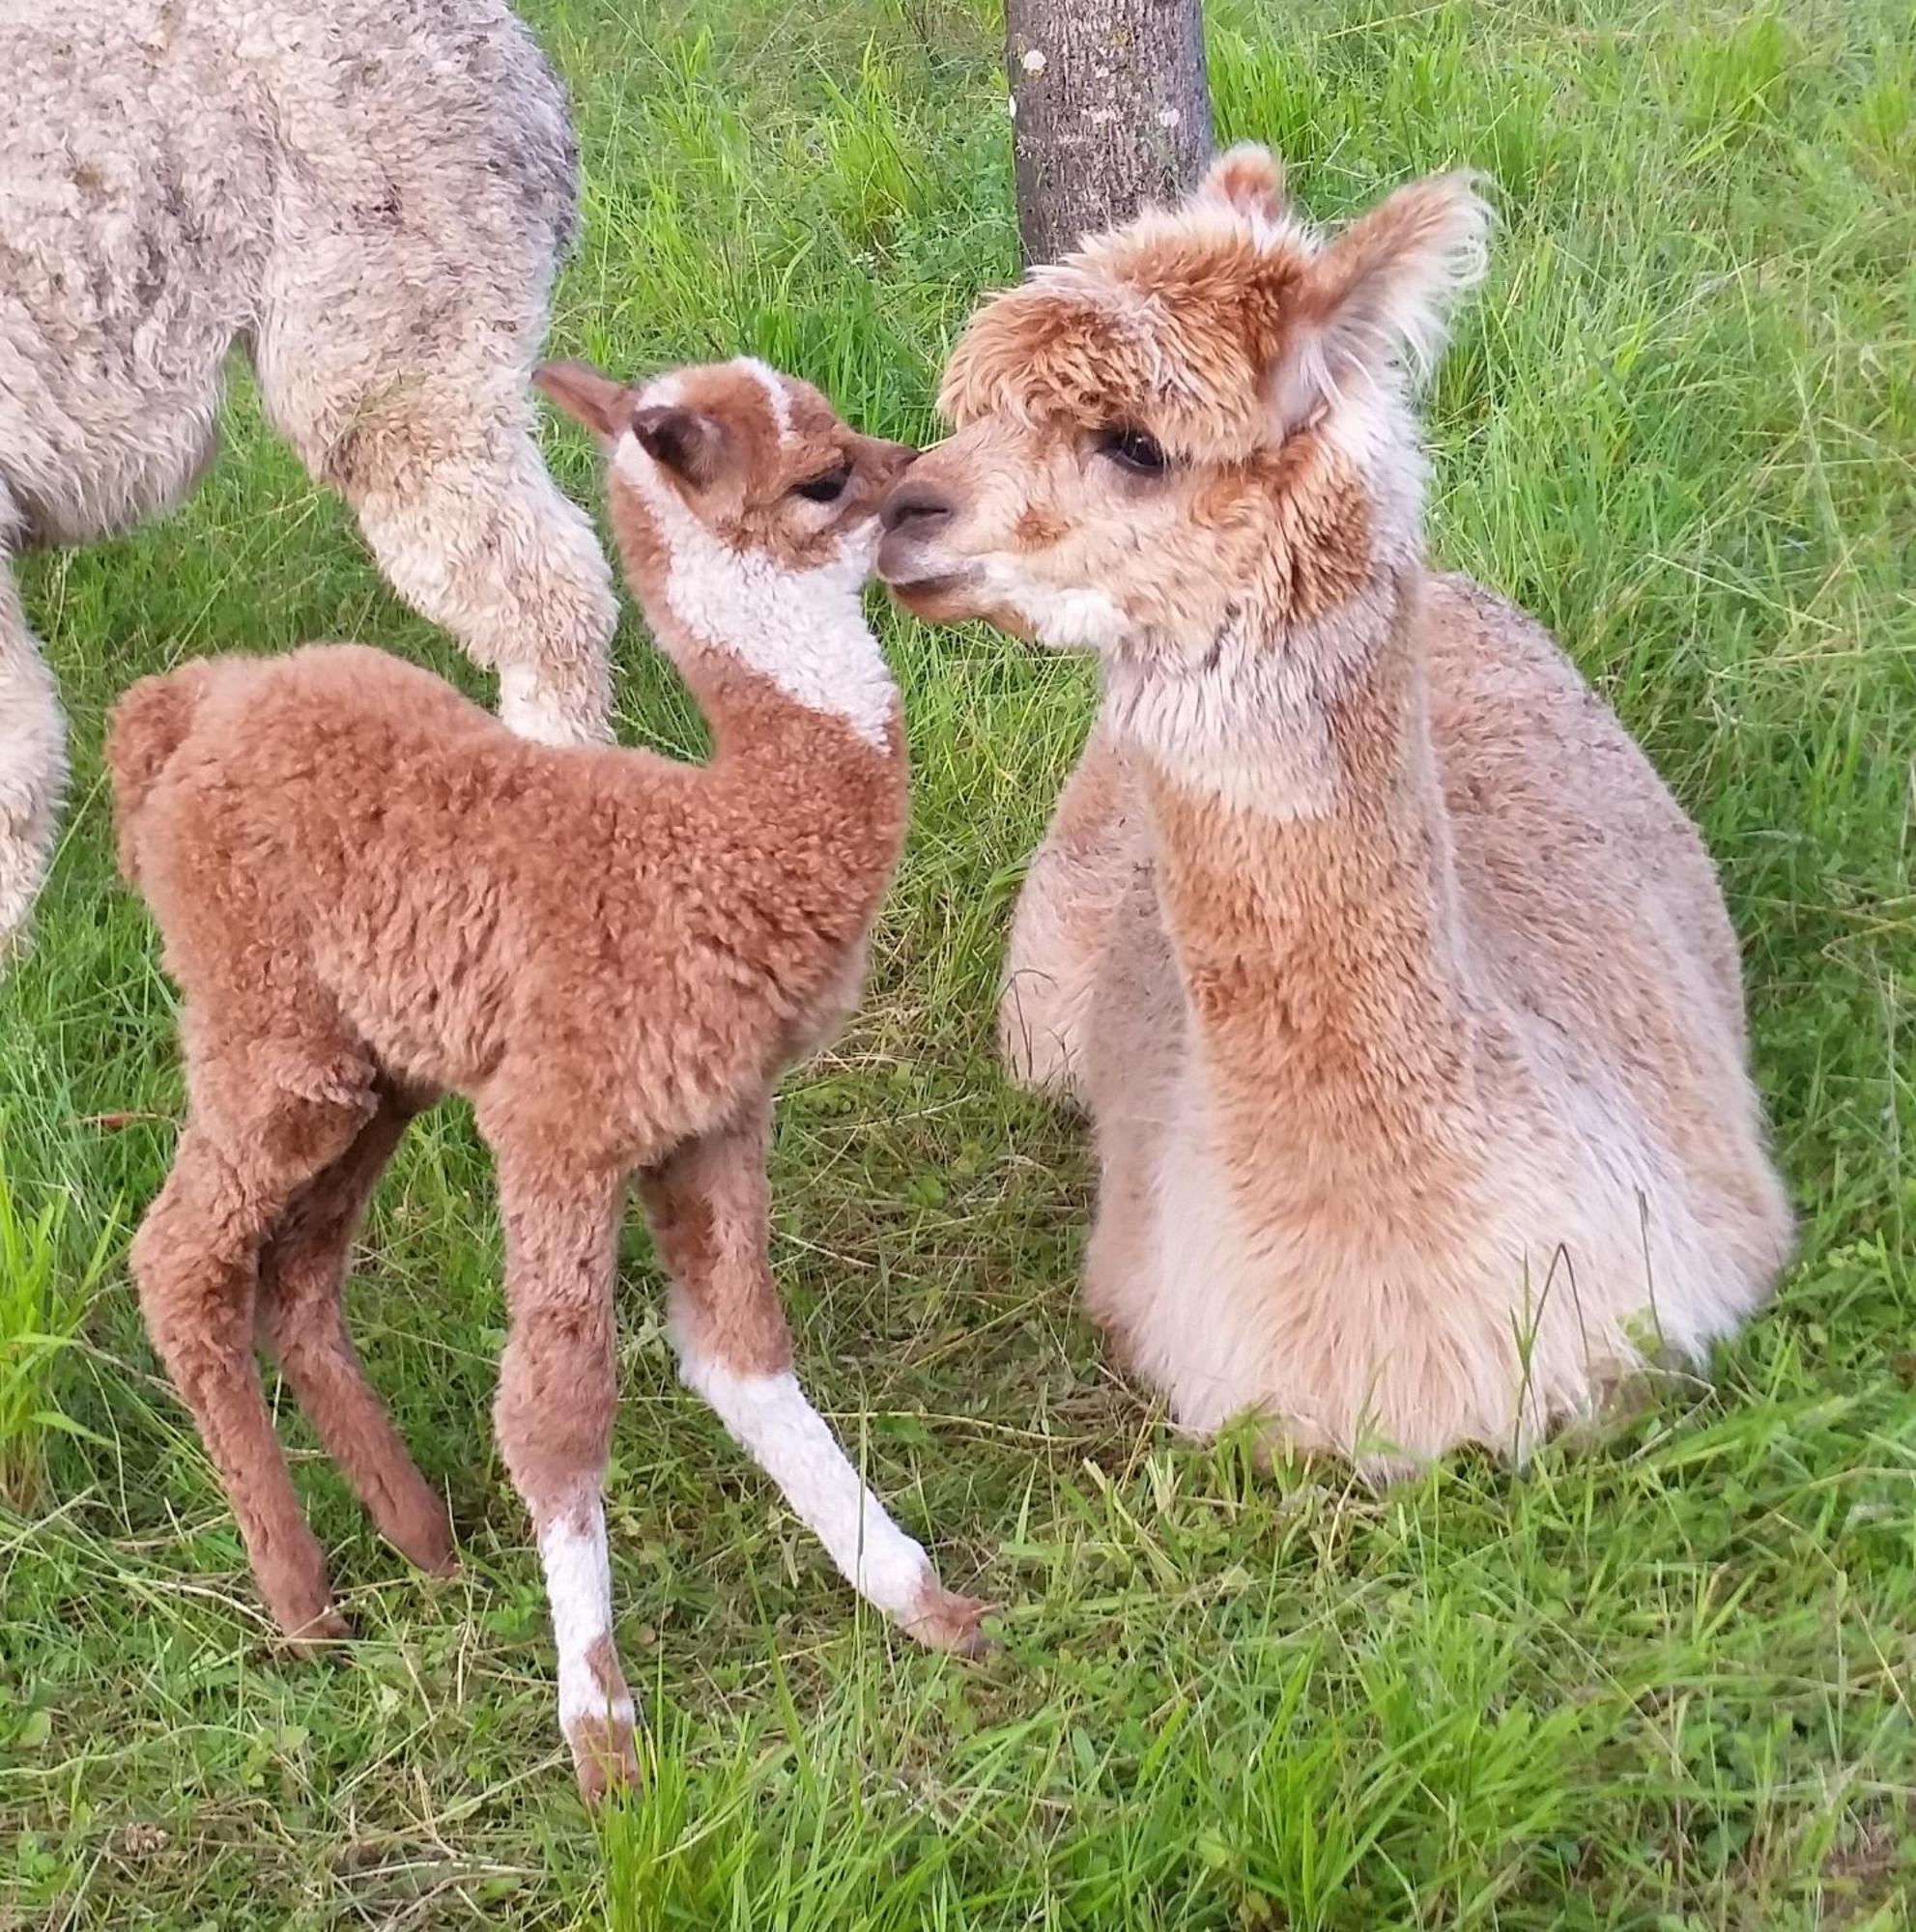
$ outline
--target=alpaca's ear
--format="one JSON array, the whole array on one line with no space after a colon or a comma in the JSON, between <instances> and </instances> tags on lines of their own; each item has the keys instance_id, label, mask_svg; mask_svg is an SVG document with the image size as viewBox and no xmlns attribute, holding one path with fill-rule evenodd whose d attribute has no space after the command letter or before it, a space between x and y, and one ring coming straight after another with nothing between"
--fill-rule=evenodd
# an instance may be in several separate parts
<instances>
[{"instance_id":1,"label":"alpaca's ear","mask_svg":"<svg viewBox=\"0 0 1916 1932\"><path fill-rule=\"evenodd\" d=\"M537 390L594 435L609 442L624 429L629 409L629 389L586 363L569 361L543 364L533 371L532 382Z\"/></svg>"},{"instance_id":2,"label":"alpaca's ear","mask_svg":"<svg viewBox=\"0 0 1916 1932\"><path fill-rule=\"evenodd\" d=\"M1283 164L1269 149L1250 142L1232 147L1213 162L1193 195L1193 201L1226 206L1238 212L1274 221L1281 218L1287 206Z\"/></svg>"},{"instance_id":3,"label":"alpaca's ear","mask_svg":"<svg viewBox=\"0 0 1916 1932\"><path fill-rule=\"evenodd\" d=\"M1455 300L1483 277L1491 212L1472 175L1461 172L1428 178L1398 190L1349 226L1310 265L1300 292L1296 366L1283 372L1295 400L1314 389L1333 391L1344 378L1400 368L1418 381L1433 367L1444 346L1448 313Z\"/></svg>"},{"instance_id":4,"label":"alpaca's ear","mask_svg":"<svg viewBox=\"0 0 1916 1932\"><path fill-rule=\"evenodd\" d=\"M713 481L722 467L726 439L722 424L702 412L677 405L652 405L636 410L629 420L633 434L653 460L701 489Z\"/></svg>"}]
</instances>

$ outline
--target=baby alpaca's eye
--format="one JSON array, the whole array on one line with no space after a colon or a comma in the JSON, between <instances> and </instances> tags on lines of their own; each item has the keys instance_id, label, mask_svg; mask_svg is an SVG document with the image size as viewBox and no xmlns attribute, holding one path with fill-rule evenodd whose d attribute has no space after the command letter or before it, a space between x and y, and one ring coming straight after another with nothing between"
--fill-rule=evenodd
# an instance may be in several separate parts
<instances>
[{"instance_id":1,"label":"baby alpaca's eye","mask_svg":"<svg viewBox=\"0 0 1916 1932\"><path fill-rule=\"evenodd\" d=\"M793 494L812 501L824 503L833 501L842 494L849 478L850 469L849 464L842 464L832 470L797 483L793 487Z\"/></svg>"}]
</instances>

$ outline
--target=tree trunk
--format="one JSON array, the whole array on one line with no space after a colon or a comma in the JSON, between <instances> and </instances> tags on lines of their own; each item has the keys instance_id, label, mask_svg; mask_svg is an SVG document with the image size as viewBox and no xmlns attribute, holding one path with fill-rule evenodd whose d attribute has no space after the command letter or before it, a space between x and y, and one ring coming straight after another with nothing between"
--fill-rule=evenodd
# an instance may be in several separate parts
<instances>
[{"instance_id":1,"label":"tree trunk","mask_svg":"<svg viewBox=\"0 0 1916 1932\"><path fill-rule=\"evenodd\" d=\"M1200 0L1006 0L1008 64L1012 90L1019 229L1028 263L1049 262L1075 246L1081 237L1131 216L1145 202L1172 200L1193 184L1213 151Z\"/></svg>"}]
</instances>

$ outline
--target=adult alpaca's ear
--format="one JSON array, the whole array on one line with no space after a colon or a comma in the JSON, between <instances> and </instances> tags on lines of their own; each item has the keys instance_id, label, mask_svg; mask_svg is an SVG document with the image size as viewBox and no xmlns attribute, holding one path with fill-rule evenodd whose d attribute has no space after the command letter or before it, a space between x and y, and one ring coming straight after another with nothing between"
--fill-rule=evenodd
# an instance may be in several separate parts
<instances>
[{"instance_id":1,"label":"adult alpaca's ear","mask_svg":"<svg viewBox=\"0 0 1916 1932\"><path fill-rule=\"evenodd\" d=\"M1283 162L1271 150L1252 142L1236 145L1213 161L1192 196L1193 202L1223 206L1273 222L1282 218L1287 205Z\"/></svg>"},{"instance_id":2,"label":"adult alpaca's ear","mask_svg":"<svg viewBox=\"0 0 1916 1932\"><path fill-rule=\"evenodd\" d=\"M540 393L604 442L611 442L625 428L631 394L629 388L584 362L564 361L542 364L533 371L532 384Z\"/></svg>"},{"instance_id":3,"label":"adult alpaca's ear","mask_svg":"<svg viewBox=\"0 0 1916 1932\"><path fill-rule=\"evenodd\" d=\"M1429 374L1444 346L1449 311L1460 297L1483 278L1491 212L1471 173L1457 172L1428 178L1401 188L1355 221L1311 262L1299 292L1297 368L1286 372L1292 387L1331 393L1353 375L1380 376L1401 368L1416 384Z\"/></svg>"}]
</instances>

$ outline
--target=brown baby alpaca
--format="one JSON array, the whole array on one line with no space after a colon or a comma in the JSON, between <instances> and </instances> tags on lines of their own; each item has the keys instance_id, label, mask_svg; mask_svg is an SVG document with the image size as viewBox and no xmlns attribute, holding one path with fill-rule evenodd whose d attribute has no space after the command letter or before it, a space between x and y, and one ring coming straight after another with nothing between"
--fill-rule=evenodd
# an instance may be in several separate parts
<instances>
[{"instance_id":1,"label":"brown baby alpaca","mask_svg":"<svg viewBox=\"0 0 1916 1932\"><path fill-rule=\"evenodd\" d=\"M287 1632L311 1637L343 1633L263 1398L253 1341L263 1342L387 1538L428 1571L450 1565L450 1525L362 1374L342 1318L349 1242L411 1116L449 1090L468 1094L498 1166L510 1323L495 1411L503 1461L533 1517L554 1611L561 1719L587 1797L635 1775L633 1706L614 1653L602 1487L615 1403L612 1289L623 1191L636 1172L672 1286L672 1323L683 1369L867 1596L928 1644L973 1647L981 1606L944 1593L923 1549L893 1525L800 1392L767 1253L766 1147L772 1081L832 1030L857 998L869 928L895 864L906 819L906 760L897 693L858 604L876 539L874 508L912 452L848 431L815 391L751 361L677 372L632 391L578 366L541 371L541 387L610 445L612 512L635 594L710 721L715 753L703 767L623 748L550 748L518 739L435 676L363 646L313 646L277 660L204 660L134 687L115 711L109 743L123 867L151 904L180 991L190 1108L169 1179L133 1242L132 1264L151 1334L228 1490L265 1599Z\"/></svg>"}]
</instances>

